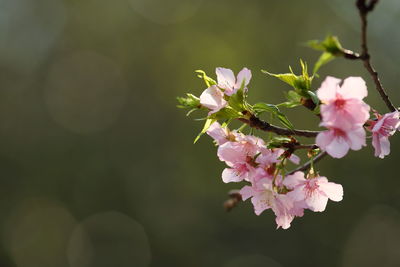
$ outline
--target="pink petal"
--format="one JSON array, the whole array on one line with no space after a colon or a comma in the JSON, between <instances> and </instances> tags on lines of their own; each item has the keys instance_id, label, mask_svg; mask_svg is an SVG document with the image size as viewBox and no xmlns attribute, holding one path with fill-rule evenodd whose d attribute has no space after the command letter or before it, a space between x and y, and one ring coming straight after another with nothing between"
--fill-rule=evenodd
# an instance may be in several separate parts
<instances>
[{"instance_id":1,"label":"pink petal","mask_svg":"<svg viewBox=\"0 0 400 267\"><path fill-rule=\"evenodd\" d=\"M305 191L305 185L303 184L304 185L297 186L291 191L287 193L287 196L293 200L295 202L297 202L305 200L306 196Z\"/></svg>"},{"instance_id":2,"label":"pink petal","mask_svg":"<svg viewBox=\"0 0 400 267\"><path fill-rule=\"evenodd\" d=\"M325 147L325 149L328 154L334 158L341 158L345 156L348 152L349 148L349 144L346 142L344 138L340 137L335 137L329 145Z\"/></svg>"},{"instance_id":3,"label":"pink petal","mask_svg":"<svg viewBox=\"0 0 400 267\"><path fill-rule=\"evenodd\" d=\"M229 69L223 68L219 67L221 68L216 68L216 72L218 84L218 86L226 90L224 94L231 95L233 91L232 91L236 83L234 73Z\"/></svg>"},{"instance_id":4,"label":"pink petal","mask_svg":"<svg viewBox=\"0 0 400 267\"><path fill-rule=\"evenodd\" d=\"M297 186L304 183L306 180L304 176L304 173L300 171L298 171L291 175L286 176L283 181L283 183L287 188L292 189Z\"/></svg>"},{"instance_id":5,"label":"pink petal","mask_svg":"<svg viewBox=\"0 0 400 267\"><path fill-rule=\"evenodd\" d=\"M247 87L252 77L251 71L249 69L245 68L244 68L238 73L237 77L237 81L235 87L236 89L240 89L243 82L243 80L245 80L244 87L245 88Z\"/></svg>"},{"instance_id":6,"label":"pink petal","mask_svg":"<svg viewBox=\"0 0 400 267\"><path fill-rule=\"evenodd\" d=\"M377 157L383 158L384 156L381 157L382 151L381 153L380 139L379 141L380 135L378 133L374 133L372 137L372 146L373 146L375 150L375 154L373 154Z\"/></svg>"},{"instance_id":7,"label":"pink petal","mask_svg":"<svg viewBox=\"0 0 400 267\"><path fill-rule=\"evenodd\" d=\"M250 186L244 186L240 191L239 193L241 194L243 202L244 201L248 199L248 198L253 197L254 193L255 195L255 190Z\"/></svg>"},{"instance_id":8,"label":"pink petal","mask_svg":"<svg viewBox=\"0 0 400 267\"><path fill-rule=\"evenodd\" d=\"M295 164L297 164L297 166L300 162L300 157L296 156L298 155L292 154L291 155L289 158L289 160Z\"/></svg>"},{"instance_id":9,"label":"pink petal","mask_svg":"<svg viewBox=\"0 0 400 267\"><path fill-rule=\"evenodd\" d=\"M372 144L375 150L375 156L379 157L380 158L384 158L385 156L390 154L390 143L388 137L377 134L374 133L373 136Z\"/></svg>"},{"instance_id":10,"label":"pink petal","mask_svg":"<svg viewBox=\"0 0 400 267\"><path fill-rule=\"evenodd\" d=\"M232 168L225 168L222 173L222 179L224 183L237 182L239 182L243 180L243 178L241 174L236 170Z\"/></svg>"},{"instance_id":11,"label":"pink petal","mask_svg":"<svg viewBox=\"0 0 400 267\"><path fill-rule=\"evenodd\" d=\"M330 182L321 182L323 183L319 183L319 190L321 191L330 199L337 202L342 200L343 198L343 189L342 185Z\"/></svg>"},{"instance_id":12,"label":"pink petal","mask_svg":"<svg viewBox=\"0 0 400 267\"><path fill-rule=\"evenodd\" d=\"M323 131L318 134L316 138L316 143L321 149L326 150L326 147L332 142L335 137L334 135L334 131L332 130L326 130L328 131Z\"/></svg>"},{"instance_id":13,"label":"pink petal","mask_svg":"<svg viewBox=\"0 0 400 267\"><path fill-rule=\"evenodd\" d=\"M213 138L219 146L227 142L228 140L228 131L225 127L221 127L221 126L218 122L214 122L209 128L207 131L207 134Z\"/></svg>"},{"instance_id":14,"label":"pink petal","mask_svg":"<svg viewBox=\"0 0 400 267\"><path fill-rule=\"evenodd\" d=\"M317 192L316 192L310 197L305 199L306 204L308 205L309 209L315 212L321 212L325 210L328 201L328 197L322 195Z\"/></svg>"},{"instance_id":15,"label":"pink petal","mask_svg":"<svg viewBox=\"0 0 400 267\"><path fill-rule=\"evenodd\" d=\"M350 141L350 148L353 150L359 150L364 146L366 146L366 134L364 128L361 126L347 132L347 136L349 141Z\"/></svg>"},{"instance_id":16,"label":"pink petal","mask_svg":"<svg viewBox=\"0 0 400 267\"><path fill-rule=\"evenodd\" d=\"M265 192L255 194L251 200L251 201L254 207L254 210L256 215L260 215L264 210L271 208L271 207L269 204L272 192L271 193Z\"/></svg>"},{"instance_id":17,"label":"pink petal","mask_svg":"<svg viewBox=\"0 0 400 267\"><path fill-rule=\"evenodd\" d=\"M343 98L347 99L352 98L360 99L361 100L368 95L367 87L365 81L360 77L349 77L344 80L344 81L339 91Z\"/></svg>"},{"instance_id":18,"label":"pink petal","mask_svg":"<svg viewBox=\"0 0 400 267\"><path fill-rule=\"evenodd\" d=\"M218 147L217 154L220 160L225 162L228 166L232 167L235 163L241 163L245 161L246 159L246 154L244 154L241 148L240 144L238 144L234 142L228 142Z\"/></svg>"},{"instance_id":19,"label":"pink petal","mask_svg":"<svg viewBox=\"0 0 400 267\"><path fill-rule=\"evenodd\" d=\"M336 92L339 87L341 80L330 76L327 76L325 80L322 82L321 86L317 91L317 95L320 100L324 102L327 102L335 98L336 96Z\"/></svg>"},{"instance_id":20,"label":"pink petal","mask_svg":"<svg viewBox=\"0 0 400 267\"><path fill-rule=\"evenodd\" d=\"M219 88L214 85L205 90L200 96L200 103L211 110L210 114L214 113L218 111L227 105L227 101L223 98L224 94L223 93Z\"/></svg>"}]
</instances>

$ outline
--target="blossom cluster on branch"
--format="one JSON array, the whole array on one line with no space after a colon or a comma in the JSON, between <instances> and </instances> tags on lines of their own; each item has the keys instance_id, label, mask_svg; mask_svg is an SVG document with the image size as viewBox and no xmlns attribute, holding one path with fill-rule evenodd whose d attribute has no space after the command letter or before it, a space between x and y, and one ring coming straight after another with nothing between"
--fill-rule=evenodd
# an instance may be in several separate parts
<instances>
[{"instance_id":1,"label":"blossom cluster on branch","mask_svg":"<svg viewBox=\"0 0 400 267\"><path fill-rule=\"evenodd\" d=\"M290 67L290 73L274 74L264 71L268 75L275 77L290 85L293 89L286 93L286 101L276 105L262 102L250 105L247 100L252 74L249 69L244 68L235 76L232 70L220 67L216 69L216 81L203 71L197 71L198 77L204 80L206 88L198 98L192 94L178 98L179 103L178 107L190 109L188 115L197 110L207 111L204 125L195 142L205 133L212 137L218 147L217 154L219 159L227 165L221 174L223 182L242 182L246 183L229 203L228 209L234 207L238 201L251 199L256 214L260 215L264 210L270 209L275 213L277 226L287 229L294 218L303 216L305 208L318 213L325 210L328 200L341 201L343 197L343 189L341 185L329 181L316 170L314 164L327 154L334 158L342 158L351 150L358 150L367 145L367 135L371 135L376 157L383 158L391 153L389 138L400 128L400 113L393 105L371 64L366 41L366 17L378 1L356 0L362 23L362 53L360 54L344 49L336 37L330 35L323 41L310 41L309 46L322 52L310 75L306 63L300 60L301 74L295 74ZM343 80L329 76L325 78L317 89L313 90L313 80L319 77L317 73L322 66L337 57L342 57L353 60L362 60L373 80L378 91L390 112L381 115L364 101L368 94L367 85L363 78L350 76ZM298 130L281 110L300 106L309 109L319 121L319 126L326 129L322 131ZM299 149L307 150L308 161L293 171L287 170L288 162L300 165L301 159L296 154ZM302 145L297 136L315 138L315 142ZM228 128L233 121L243 122L241 126L233 131ZM270 132L267 139L255 135L255 130ZM270 121L261 120L262 113L270 113ZM272 120L278 121L282 126L271 124Z\"/></svg>"}]
</instances>

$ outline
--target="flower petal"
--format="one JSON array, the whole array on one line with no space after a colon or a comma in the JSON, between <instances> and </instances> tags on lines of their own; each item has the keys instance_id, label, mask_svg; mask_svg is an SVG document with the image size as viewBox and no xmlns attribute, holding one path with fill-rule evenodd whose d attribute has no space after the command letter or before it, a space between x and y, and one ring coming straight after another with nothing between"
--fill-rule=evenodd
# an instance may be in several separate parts
<instances>
[{"instance_id":1,"label":"flower petal","mask_svg":"<svg viewBox=\"0 0 400 267\"><path fill-rule=\"evenodd\" d=\"M339 88L339 83L340 85L341 80L334 77L328 76L327 76L325 80L322 82L321 86L317 91L317 95L320 100L324 102L327 102L335 98L337 89Z\"/></svg>"},{"instance_id":2,"label":"flower petal","mask_svg":"<svg viewBox=\"0 0 400 267\"><path fill-rule=\"evenodd\" d=\"M291 175L286 176L283 181L283 183L287 188L292 189L297 186L304 183L306 180L304 176L304 173L300 171L298 171Z\"/></svg>"},{"instance_id":3,"label":"flower petal","mask_svg":"<svg viewBox=\"0 0 400 267\"><path fill-rule=\"evenodd\" d=\"M368 95L368 91L367 88L365 81L360 77L349 77L344 80L344 81L339 91L343 98L347 99L352 98L360 99L361 100Z\"/></svg>"},{"instance_id":4,"label":"flower petal","mask_svg":"<svg viewBox=\"0 0 400 267\"><path fill-rule=\"evenodd\" d=\"M350 142L350 148L353 150L359 150L364 146L366 146L366 133L363 127L362 126L360 127L356 127L356 128L352 130L347 132L347 137Z\"/></svg>"},{"instance_id":5,"label":"flower petal","mask_svg":"<svg viewBox=\"0 0 400 267\"><path fill-rule=\"evenodd\" d=\"M220 68L216 68L217 82L218 80L218 86L226 90L225 93L225 94L229 95L232 94L232 91L235 85L236 81L234 74L231 69L224 68L218 67Z\"/></svg>"},{"instance_id":6,"label":"flower petal","mask_svg":"<svg viewBox=\"0 0 400 267\"><path fill-rule=\"evenodd\" d=\"M244 79L245 83L244 81L244 87L245 89L248 85L252 77L251 71L249 69L245 68L244 68L238 73L237 78L237 79L235 87L236 89L240 89Z\"/></svg>"},{"instance_id":7,"label":"flower petal","mask_svg":"<svg viewBox=\"0 0 400 267\"><path fill-rule=\"evenodd\" d=\"M243 180L243 178L242 173L232 168L225 168L222 173L222 179L224 183L237 182L239 182Z\"/></svg>"},{"instance_id":8,"label":"flower petal","mask_svg":"<svg viewBox=\"0 0 400 267\"><path fill-rule=\"evenodd\" d=\"M218 111L227 105L227 101L223 98L223 93L217 86L213 85L205 90L200 96L200 103L211 110L211 114L216 112Z\"/></svg>"},{"instance_id":9,"label":"flower petal","mask_svg":"<svg viewBox=\"0 0 400 267\"><path fill-rule=\"evenodd\" d=\"M330 199L337 202L342 200L343 198L343 189L342 185L331 182L323 182L319 183L319 190L324 192L325 195Z\"/></svg>"}]
</instances>

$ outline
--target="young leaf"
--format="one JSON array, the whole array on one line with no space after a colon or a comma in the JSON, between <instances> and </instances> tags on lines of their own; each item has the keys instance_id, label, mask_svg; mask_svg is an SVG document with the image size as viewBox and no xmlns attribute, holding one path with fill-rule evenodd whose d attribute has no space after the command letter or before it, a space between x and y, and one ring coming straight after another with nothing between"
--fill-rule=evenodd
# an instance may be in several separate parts
<instances>
[{"instance_id":1,"label":"young leaf","mask_svg":"<svg viewBox=\"0 0 400 267\"><path fill-rule=\"evenodd\" d=\"M254 105L253 104L253 109L256 113L258 115L264 112L268 112L272 114L277 117L280 122L286 127L292 130L294 129L293 125L288 119L279 109L276 105L269 104L263 103L258 103Z\"/></svg>"},{"instance_id":2,"label":"young leaf","mask_svg":"<svg viewBox=\"0 0 400 267\"><path fill-rule=\"evenodd\" d=\"M203 79L206 84L207 87L210 87L211 85L215 85L217 84L216 81L206 75L206 73L202 70L196 70L195 73L197 73L197 77L201 78L202 79Z\"/></svg>"},{"instance_id":3,"label":"young leaf","mask_svg":"<svg viewBox=\"0 0 400 267\"><path fill-rule=\"evenodd\" d=\"M189 93L185 94L188 96L184 97L177 97L177 102L178 100L179 105L176 106L179 108L184 108L197 109L201 107L199 98Z\"/></svg>"},{"instance_id":4,"label":"young leaf","mask_svg":"<svg viewBox=\"0 0 400 267\"><path fill-rule=\"evenodd\" d=\"M336 36L328 35L323 41L313 40L312 40L307 43L309 47L313 48L313 49L321 51L328 52L334 55L341 55L343 51L344 50L337 37Z\"/></svg>"},{"instance_id":5,"label":"young leaf","mask_svg":"<svg viewBox=\"0 0 400 267\"><path fill-rule=\"evenodd\" d=\"M290 66L289 68L291 72L291 73L278 74L274 74L269 72L265 70L262 70L262 72L269 75L277 78L290 85L297 91L305 91L310 89L311 88L311 84L313 77L308 76L308 71L307 64L301 60L300 61L300 62L302 70L302 74L300 75L295 75Z\"/></svg>"},{"instance_id":6,"label":"young leaf","mask_svg":"<svg viewBox=\"0 0 400 267\"><path fill-rule=\"evenodd\" d=\"M206 132L211 125L212 124L217 120L213 119L209 119L211 118L207 119L204 125L202 130L201 131L197 136L194 141L194 145L205 132L206 134Z\"/></svg>"},{"instance_id":7,"label":"young leaf","mask_svg":"<svg viewBox=\"0 0 400 267\"><path fill-rule=\"evenodd\" d=\"M335 57L332 53L328 52L323 52L315 64L313 69L313 73L316 74L321 67L326 64L333 60Z\"/></svg>"}]
</instances>

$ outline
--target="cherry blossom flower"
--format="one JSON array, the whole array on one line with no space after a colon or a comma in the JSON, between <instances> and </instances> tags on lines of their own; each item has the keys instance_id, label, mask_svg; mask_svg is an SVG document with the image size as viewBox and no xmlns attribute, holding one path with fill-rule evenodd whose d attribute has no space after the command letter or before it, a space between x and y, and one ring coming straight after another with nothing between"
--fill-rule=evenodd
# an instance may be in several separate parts
<instances>
[{"instance_id":1,"label":"cherry blossom flower","mask_svg":"<svg viewBox=\"0 0 400 267\"><path fill-rule=\"evenodd\" d=\"M218 145L222 145L227 142L230 141L235 141L235 138L236 132L231 132L227 127L223 127L217 122L213 122L215 123L211 124L207 131L207 134L214 139L217 144Z\"/></svg>"},{"instance_id":2,"label":"cherry blossom flower","mask_svg":"<svg viewBox=\"0 0 400 267\"><path fill-rule=\"evenodd\" d=\"M366 134L364 128L360 126L356 126L345 129L331 127L329 130L320 132L316 138L316 143L322 150L327 152L331 156L335 158L342 158L348 153L349 149L355 150L359 150L366 145L365 138L366 140Z\"/></svg>"},{"instance_id":3,"label":"cherry blossom flower","mask_svg":"<svg viewBox=\"0 0 400 267\"><path fill-rule=\"evenodd\" d=\"M304 212L295 207L293 200L285 194L280 194L274 190L271 179L265 178L260 180L256 183L251 186L244 186L240 191L243 200L250 198L253 205L254 209L256 215L260 215L263 211L268 209L272 209L276 216L277 228L281 227L285 229L289 228L295 216L302 216Z\"/></svg>"},{"instance_id":4,"label":"cherry blossom flower","mask_svg":"<svg viewBox=\"0 0 400 267\"><path fill-rule=\"evenodd\" d=\"M323 123L339 128L347 127L358 125L363 125L368 120L370 107L364 102L362 100L368 93L365 81L360 77L349 77L344 80L342 86L340 86L341 80L333 77L328 76L321 85L317 92L318 97L323 104L321 106L321 112Z\"/></svg>"},{"instance_id":5,"label":"cherry blossom flower","mask_svg":"<svg viewBox=\"0 0 400 267\"><path fill-rule=\"evenodd\" d=\"M265 144L263 140L254 136L249 135L237 134L236 137L236 141L230 141L223 144L219 146L217 154L220 160L225 162L229 167L224 170L222 174L222 178L225 183L232 182L238 182L243 180L250 181L251 174L256 166L256 161L255 163L254 158L264 147L265 149Z\"/></svg>"},{"instance_id":6,"label":"cherry blossom flower","mask_svg":"<svg viewBox=\"0 0 400 267\"><path fill-rule=\"evenodd\" d=\"M224 93L229 96L235 94L241 87L244 80L244 90L247 90L247 86L249 83L251 79L252 75L250 70L246 68L243 68L238 74L236 79L231 69L222 68L220 67L221 68L216 68L216 72L218 84L218 88L219 87L224 90Z\"/></svg>"},{"instance_id":7,"label":"cherry blossom flower","mask_svg":"<svg viewBox=\"0 0 400 267\"><path fill-rule=\"evenodd\" d=\"M283 181L283 185L292 190L286 194L290 198L295 202L302 202L306 204L306 208L316 212L321 212L325 210L329 198L330 199L337 202L343 200L343 189L341 185L336 183L328 182L328 178L319 176L314 178L309 179L305 179L303 172L297 172L292 175L288 175Z\"/></svg>"},{"instance_id":8,"label":"cherry blossom flower","mask_svg":"<svg viewBox=\"0 0 400 267\"><path fill-rule=\"evenodd\" d=\"M210 111L208 115L210 115L217 112L226 106L228 103L224 98L224 94L217 86L213 85L205 90L200 96L200 104L205 107L206 107L211 110Z\"/></svg>"},{"instance_id":9,"label":"cherry blossom flower","mask_svg":"<svg viewBox=\"0 0 400 267\"><path fill-rule=\"evenodd\" d=\"M375 150L375 157L383 158L390 153L390 147L389 136L392 136L399 127L400 125L400 119L399 121L400 113L397 111L383 115L376 114L378 120L374 121L373 120L369 121L370 126L368 128L372 133L372 144Z\"/></svg>"}]
</instances>

